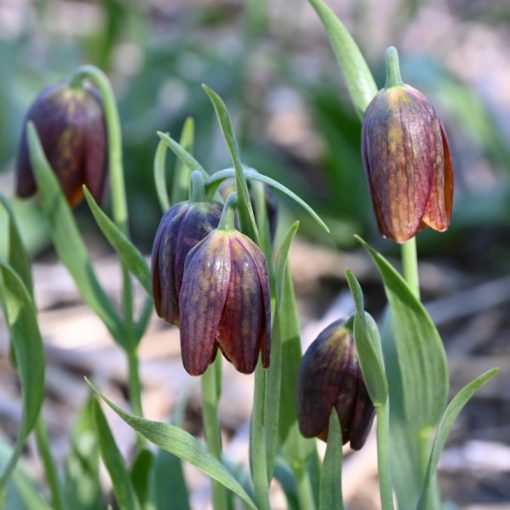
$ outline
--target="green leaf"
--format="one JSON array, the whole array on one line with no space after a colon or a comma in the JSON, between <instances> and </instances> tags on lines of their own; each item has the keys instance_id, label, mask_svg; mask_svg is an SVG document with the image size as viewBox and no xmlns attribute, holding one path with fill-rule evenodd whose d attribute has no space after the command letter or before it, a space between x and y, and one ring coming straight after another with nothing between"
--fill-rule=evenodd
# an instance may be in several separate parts
<instances>
[{"instance_id":1,"label":"green leaf","mask_svg":"<svg viewBox=\"0 0 510 510\"><path fill-rule=\"evenodd\" d=\"M267 450L267 467L269 480L272 477L278 441L278 427L280 407L282 360L282 348L280 332L280 317L281 313L280 300L283 290L290 247L295 236L299 226L299 222L295 221L291 226L286 233L279 250L277 258L275 277L277 291L277 295L274 318L272 328L271 363L266 375L266 384L270 391L265 391L265 409L264 413Z\"/></svg>"},{"instance_id":2,"label":"green leaf","mask_svg":"<svg viewBox=\"0 0 510 510\"><path fill-rule=\"evenodd\" d=\"M354 321L354 338L358 357L366 386L371 399L375 406L381 406L386 404L388 396L388 387L386 377L380 336L376 322L369 314L364 311L364 302L362 290L354 274L350 270L346 270L346 275L349 286L354 299L356 310Z\"/></svg>"},{"instance_id":3,"label":"green leaf","mask_svg":"<svg viewBox=\"0 0 510 510\"><path fill-rule=\"evenodd\" d=\"M297 195L282 184L275 180L258 172L257 170L247 167L243 165L243 169L246 179L261 182L274 188L281 192L293 200L306 210L310 215L325 231L329 233L329 228L316 212L303 200ZM226 168L211 175L207 181L206 188L208 192L214 189L224 180L230 178L235 177L235 168Z\"/></svg>"},{"instance_id":4,"label":"green leaf","mask_svg":"<svg viewBox=\"0 0 510 510\"><path fill-rule=\"evenodd\" d=\"M375 262L383 280L386 294L392 313L393 328L402 380L403 399L406 417L418 431L430 430L435 427L445 408L449 387L446 355L439 333L424 306L415 296L405 281L387 260L360 238L358 239Z\"/></svg>"},{"instance_id":5,"label":"green leaf","mask_svg":"<svg viewBox=\"0 0 510 510\"><path fill-rule=\"evenodd\" d=\"M172 204L188 199L188 190L191 173L195 169L186 164L179 158L175 165L172 187ZM193 118L188 117L185 121L181 134L180 142L180 146L184 148L190 155L193 151L194 141L194 131L195 131Z\"/></svg>"},{"instance_id":6,"label":"green leaf","mask_svg":"<svg viewBox=\"0 0 510 510\"><path fill-rule=\"evenodd\" d=\"M0 203L4 208L8 216L8 220L9 226L8 231L9 237L7 259L9 263L17 274L20 276L31 296L33 296L33 287L31 265L30 258L24 246L14 214L9 202L1 193L0 196Z\"/></svg>"},{"instance_id":7,"label":"green leaf","mask_svg":"<svg viewBox=\"0 0 510 510\"><path fill-rule=\"evenodd\" d=\"M22 420L14 451L0 479L0 497L22 451L26 438L35 425L43 400L44 392L45 359L42 341L37 322L35 307L29 292L21 278L5 260L0 259L0 291L5 321L9 330L11 343L14 351L22 392Z\"/></svg>"},{"instance_id":8,"label":"green leaf","mask_svg":"<svg viewBox=\"0 0 510 510\"><path fill-rule=\"evenodd\" d=\"M91 396L84 405L72 430L70 441L70 450L66 458L64 484L66 507L70 510L74 509L87 510L102 510L104 506L99 478L99 450L93 412L93 404L96 398Z\"/></svg>"},{"instance_id":9,"label":"green leaf","mask_svg":"<svg viewBox=\"0 0 510 510\"><path fill-rule=\"evenodd\" d=\"M329 7L325 4L323 0L308 0L319 15L328 35L330 42L335 53L340 67L344 74L349 92L353 103L358 114L362 118L367 107L378 91L374 79L362 54L356 43L343 24Z\"/></svg>"},{"instance_id":10,"label":"green leaf","mask_svg":"<svg viewBox=\"0 0 510 510\"><path fill-rule=\"evenodd\" d=\"M100 208L86 187L84 185L83 189L86 200L95 219L97 224L109 242L117 253L122 263L137 279L142 285L148 294L152 296L152 288L150 270L143 256L134 245L121 231L107 215Z\"/></svg>"},{"instance_id":11,"label":"green leaf","mask_svg":"<svg viewBox=\"0 0 510 510\"><path fill-rule=\"evenodd\" d=\"M342 454L342 436L339 418L335 409L331 413L329 420L328 438L326 451L323 464L320 482L319 503L319 510L329 510L334 509L343 510L344 507L343 502L341 486Z\"/></svg>"},{"instance_id":12,"label":"green leaf","mask_svg":"<svg viewBox=\"0 0 510 510\"><path fill-rule=\"evenodd\" d=\"M15 468L7 485L5 495L5 499L0 499L0 507L9 510L51 510L50 507L38 492L36 486L35 481L31 480L26 473L22 461L20 461ZM12 448L2 441L0 441L0 472L3 472L13 454Z\"/></svg>"},{"instance_id":13,"label":"green leaf","mask_svg":"<svg viewBox=\"0 0 510 510\"><path fill-rule=\"evenodd\" d=\"M117 406L100 392L87 380L88 383L100 398L133 429L155 445L191 463L207 475L220 483L240 497L250 508L257 510L253 501L235 478L230 473L223 464L209 453L204 445L188 433L172 425L144 419L128 413Z\"/></svg>"},{"instance_id":14,"label":"green leaf","mask_svg":"<svg viewBox=\"0 0 510 510\"><path fill-rule=\"evenodd\" d=\"M150 483L151 498L156 509L169 509L173 508L181 510L190 510L189 496L180 458L163 450L158 450L153 466Z\"/></svg>"},{"instance_id":15,"label":"green leaf","mask_svg":"<svg viewBox=\"0 0 510 510\"><path fill-rule=\"evenodd\" d=\"M219 95L205 84L201 85L212 103L233 163L235 170L236 189L238 201L238 213L242 231L260 246L260 242L259 235L251 203L247 182L244 173L239 152L239 148L235 137L231 119L225 104Z\"/></svg>"},{"instance_id":16,"label":"green leaf","mask_svg":"<svg viewBox=\"0 0 510 510\"><path fill-rule=\"evenodd\" d=\"M122 457L105 417L97 400L95 400L93 404L97 434L101 455L111 478L114 493L116 497L119 507L123 510L135 510L140 509L129 474L126 468Z\"/></svg>"},{"instance_id":17,"label":"green leaf","mask_svg":"<svg viewBox=\"0 0 510 510\"><path fill-rule=\"evenodd\" d=\"M170 202L167 190L166 181L166 163L167 145L164 140L160 139L155 154L153 168L155 187L162 211L165 212L170 206Z\"/></svg>"},{"instance_id":18,"label":"green leaf","mask_svg":"<svg viewBox=\"0 0 510 510\"><path fill-rule=\"evenodd\" d=\"M182 162L189 168L191 172L195 170L200 170L206 179L209 175L203 166L183 147L177 142L169 135L165 133L158 131L157 134L167 145Z\"/></svg>"},{"instance_id":19,"label":"green leaf","mask_svg":"<svg viewBox=\"0 0 510 510\"><path fill-rule=\"evenodd\" d=\"M132 466L130 475L133 488L138 500L141 504L142 508L148 504L150 494L149 487L151 472L153 465L154 457L151 451L145 448L138 452Z\"/></svg>"},{"instance_id":20,"label":"green leaf","mask_svg":"<svg viewBox=\"0 0 510 510\"><path fill-rule=\"evenodd\" d=\"M451 400L444 413L437 429L429 461L424 485L418 506L418 510L426 510L430 494L430 483L436 471L438 462L454 423L460 413L475 393L500 371L497 367L485 372L473 380L460 390L455 397Z\"/></svg>"},{"instance_id":21,"label":"green leaf","mask_svg":"<svg viewBox=\"0 0 510 510\"><path fill-rule=\"evenodd\" d=\"M282 449L282 455L291 467L296 464L302 464L307 457L315 450L315 440L304 438L299 431L297 421L297 413L295 387L302 354L301 350L300 327L292 281L289 267L286 265L279 301L279 326L282 349L282 366L279 423L279 436Z\"/></svg>"},{"instance_id":22,"label":"green leaf","mask_svg":"<svg viewBox=\"0 0 510 510\"><path fill-rule=\"evenodd\" d=\"M74 280L83 299L101 319L117 341L122 344L124 338L123 327L113 306L98 281L95 274L86 249L69 207L56 178L44 154L40 141L33 123L28 122L28 143L30 151L30 157L41 200L42 209L50 225L51 236L59 257L69 271Z\"/></svg>"}]
</instances>

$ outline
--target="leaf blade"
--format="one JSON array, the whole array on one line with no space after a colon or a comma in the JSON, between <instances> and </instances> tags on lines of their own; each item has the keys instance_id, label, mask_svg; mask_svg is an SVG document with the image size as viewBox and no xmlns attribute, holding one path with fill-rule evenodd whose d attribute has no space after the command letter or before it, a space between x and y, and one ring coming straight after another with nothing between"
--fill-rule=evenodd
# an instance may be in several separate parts
<instances>
[{"instance_id":1,"label":"leaf blade","mask_svg":"<svg viewBox=\"0 0 510 510\"><path fill-rule=\"evenodd\" d=\"M60 259L67 268L74 280L83 299L101 319L116 340L120 343L124 337L122 333L123 329L118 315L109 299L100 285L95 274L86 249L66 200L44 153L34 124L29 122L27 128L30 157L41 200L41 206L50 225L50 231L52 239Z\"/></svg>"},{"instance_id":2,"label":"leaf blade","mask_svg":"<svg viewBox=\"0 0 510 510\"><path fill-rule=\"evenodd\" d=\"M35 306L29 292L21 278L5 260L0 259L0 292L2 296L1 300L5 319L8 327L15 356L22 389L22 421L14 451L8 464L0 478L0 494L13 471L27 437L34 427L40 411L44 395L45 359L41 335L37 323Z\"/></svg>"},{"instance_id":3,"label":"leaf blade","mask_svg":"<svg viewBox=\"0 0 510 510\"><path fill-rule=\"evenodd\" d=\"M427 502L430 495L430 483L436 470L440 455L446 443L449 434L457 417L478 389L484 385L499 372L499 369L495 368L485 372L473 380L461 389L448 405L442 417L437 430L429 460L426 476L421 496L418 505L418 510L425 510L427 507Z\"/></svg>"},{"instance_id":4,"label":"leaf blade","mask_svg":"<svg viewBox=\"0 0 510 510\"><path fill-rule=\"evenodd\" d=\"M358 115L362 118L367 107L378 91L374 79L360 50L353 38L343 24L323 0L309 0L309 2L318 14L324 26L340 67L344 74L347 84L348 90Z\"/></svg>"},{"instance_id":5,"label":"leaf blade","mask_svg":"<svg viewBox=\"0 0 510 510\"><path fill-rule=\"evenodd\" d=\"M359 237L356 237L372 258L383 280L386 294L392 313L393 327L398 356L398 360L402 376L402 386L405 412L408 419L419 430L430 430L436 426L446 406L449 385L446 355L440 336L432 320L423 305L416 297L401 276L385 258Z\"/></svg>"},{"instance_id":6,"label":"leaf blade","mask_svg":"<svg viewBox=\"0 0 510 510\"><path fill-rule=\"evenodd\" d=\"M124 266L136 277L150 297L152 294L152 288L150 271L144 258L135 246L105 213L98 205L86 187L84 185L83 189L86 200L99 228L116 252Z\"/></svg>"},{"instance_id":7,"label":"leaf blade","mask_svg":"<svg viewBox=\"0 0 510 510\"><path fill-rule=\"evenodd\" d=\"M116 405L100 392L87 379L88 383L97 395L125 422L149 441L163 449L189 462L236 494L252 509L257 510L253 501L239 483L223 465L220 461L213 457L201 443L188 433L175 426L169 424L148 420L129 414Z\"/></svg>"}]
</instances>

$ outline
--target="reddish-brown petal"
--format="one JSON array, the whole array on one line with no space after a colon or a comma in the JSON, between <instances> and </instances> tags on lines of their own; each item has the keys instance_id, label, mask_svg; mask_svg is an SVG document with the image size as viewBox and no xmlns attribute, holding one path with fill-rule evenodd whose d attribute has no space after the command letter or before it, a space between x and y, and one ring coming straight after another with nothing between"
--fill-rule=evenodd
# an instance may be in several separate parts
<instances>
[{"instance_id":1,"label":"reddish-brown petal","mask_svg":"<svg viewBox=\"0 0 510 510\"><path fill-rule=\"evenodd\" d=\"M342 321L336 321L323 331L307 350L302 360L299 371L297 381L298 409L298 420L301 433L306 437L320 436L323 440L327 438L327 430L330 414L337 401L343 379L343 373L346 365L350 363L350 352L352 344L348 337L348 333L342 326Z\"/></svg>"},{"instance_id":2,"label":"reddish-brown petal","mask_svg":"<svg viewBox=\"0 0 510 510\"><path fill-rule=\"evenodd\" d=\"M358 450L362 448L370 431L375 415L375 410L372 402L368 394L362 375L361 371L358 367L357 373L358 377L357 386L356 403L354 409L351 423L350 444L354 450Z\"/></svg>"},{"instance_id":3,"label":"reddish-brown petal","mask_svg":"<svg viewBox=\"0 0 510 510\"><path fill-rule=\"evenodd\" d=\"M438 120L442 143L442 155L441 160L442 164L439 171L435 174L435 178L431 190L431 192L425 213L423 217L423 224L441 232L447 229L451 221L453 194L453 168L448 140L442 123Z\"/></svg>"},{"instance_id":4,"label":"reddish-brown petal","mask_svg":"<svg viewBox=\"0 0 510 510\"><path fill-rule=\"evenodd\" d=\"M434 176L440 169L439 155L442 154L442 140L437 125L437 117L431 104L421 93L409 86L391 88L379 92L367 109L363 123L362 142L362 153L371 192L374 209L380 230L382 234L398 242L404 242L414 236L418 230L427 205Z\"/></svg>"},{"instance_id":5,"label":"reddish-brown petal","mask_svg":"<svg viewBox=\"0 0 510 510\"><path fill-rule=\"evenodd\" d=\"M185 266L181 289L179 297L181 349L184 368L192 375L200 375L204 373L208 366L214 359L216 351L216 339L228 291L231 271L230 248L224 231L213 231L189 252L185 262Z\"/></svg>"},{"instance_id":6,"label":"reddish-brown petal","mask_svg":"<svg viewBox=\"0 0 510 510\"><path fill-rule=\"evenodd\" d=\"M258 268L252 256L253 251L261 251L250 239L236 231L228 234L230 250L230 264L231 270L227 296L218 332L218 342L225 356L235 367L240 373L253 373L257 363L260 347L260 341L265 329L265 311Z\"/></svg>"}]
</instances>

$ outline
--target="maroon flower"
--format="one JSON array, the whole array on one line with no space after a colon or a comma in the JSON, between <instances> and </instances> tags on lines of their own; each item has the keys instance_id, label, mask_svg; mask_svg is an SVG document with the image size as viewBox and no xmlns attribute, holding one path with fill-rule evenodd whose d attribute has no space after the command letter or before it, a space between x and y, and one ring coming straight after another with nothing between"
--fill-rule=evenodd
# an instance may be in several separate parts
<instances>
[{"instance_id":1,"label":"maroon flower","mask_svg":"<svg viewBox=\"0 0 510 510\"><path fill-rule=\"evenodd\" d=\"M211 233L190 251L186 259L179 301L181 316L181 348L184 367L192 375L201 375L215 359L218 347L239 372L250 373L254 371L260 351L262 356L262 363L265 368L269 367L271 329L269 280L265 257L256 244L237 230L218 230Z\"/></svg>"},{"instance_id":2,"label":"maroon flower","mask_svg":"<svg viewBox=\"0 0 510 510\"><path fill-rule=\"evenodd\" d=\"M158 227L153 245L151 266L154 302L157 314L168 322L174 324L179 324L179 294L181 287L186 257L191 249L209 234L218 225L222 210L222 204L210 202L180 202L169 208L162 218Z\"/></svg>"},{"instance_id":3,"label":"maroon flower","mask_svg":"<svg viewBox=\"0 0 510 510\"><path fill-rule=\"evenodd\" d=\"M371 192L373 206L381 234L401 243L415 236L419 230L428 227L438 231L445 231L451 221L453 188L453 170L448 141L442 124L429 100L418 90L401 82L397 66L395 81L387 80L387 86L378 93L367 108L362 126L362 157ZM389 63L395 65L396 51L392 48L387 52Z\"/></svg>"},{"instance_id":4,"label":"maroon flower","mask_svg":"<svg viewBox=\"0 0 510 510\"><path fill-rule=\"evenodd\" d=\"M107 137L101 102L97 91L91 87L76 89L61 83L45 88L37 97L27 113L18 154L17 167L16 194L20 197L27 197L36 193L36 185L30 160L27 139L27 122L32 121L35 125L45 154L60 183L64 194L72 208L83 200L82 184L86 185L97 202L102 200L107 172Z\"/></svg>"},{"instance_id":5,"label":"maroon flower","mask_svg":"<svg viewBox=\"0 0 510 510\"><path fill-rule=\"evenodd\" d=\"M343 321L339 320L327 327L310 346L303 357L298 375L297 387L298 403L298 419L301 432L305 437L318 437L327 442L329 417L334 408L337 412L341 425L343 444L350 442L352 448L356 450L361 448L364 444L374 418L374 408L365 386L355 350L352 334L344 325Z\"/></svg>"}]
</instances>

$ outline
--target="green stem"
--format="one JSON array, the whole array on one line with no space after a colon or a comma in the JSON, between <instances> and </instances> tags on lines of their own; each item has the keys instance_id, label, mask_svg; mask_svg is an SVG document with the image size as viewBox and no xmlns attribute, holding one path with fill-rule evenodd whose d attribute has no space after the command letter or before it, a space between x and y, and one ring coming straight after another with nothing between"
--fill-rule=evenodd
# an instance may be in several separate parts
<instances>
[{"instance_id":1,"label":"green stem","mask_svg":"<svg viewBox=\"0 0 510 510\"><path fill-rule=\"evenodd\" d=\"M113 221L124 234L129 238L128 213L123 166L122 157L122 140L120 119L114 94L109 80L105 73L95 66L87 65L78 68L69 79L70 86L79 86L84 79L89 79L99 91L102 99L108 139L108 151L109 173L111 185ZM125 326L124 331L120 334L126 334L127 340L122 338L121 345L127 342L127 353L129 368L129 379L130 397L133 409L139 416L143 416L142 410L138 369L138 361L136 350L138 344L133 319L133 304L131 279L127 268L122 263L122 274L123 288L122 297Z\"/></svg>"},{"instance_id":2,"label":"green stem","mask_svg":"<svg viewBox=\"0 0 510 510\"><path fill-rule=\"evenodd\" d=\"M40 414L36 422L35 431L36 441L38 452L43 464L46 478L51 495L52 507L56 510L62 510L65 508L64 501L56 467L51 454L47 432L41 414Z\"/></svg>"},{"instance_id":3,"label":"green stem","mask_svg":"<svg viewBox=\"0 0 510 510\"><path fill-rule=\"evenodd\" d=\"M209 452L221 461L222 448L221 441L221 430L218 415L218 407L219 393L217 389L219 381L216 376L216 363L221 363L221 357L213 364L211 364L201 378L202 386L203 414L203 422L206 439ZM213 508L216 510L223 510L228 508L225 488L216 481L212 481L212 492Z\"/></svg>"},{"instance_id":4,"label":"green stem","mask_svg":"<svg viewBox=\"0 0 510 510\"><path fill-rule=\"evenodd\" d=\"M259 361L255 370L254 393L254 402L251 420L250 437L250 464L257 505L260 510L270 510L269 495L269 482L267 468L267 455L264 412L265 396L266 374Z\"/></svg>"},{"instance_id":5,"label":"green stem","mask_svg":"<svg viewBox=\"0 0 510 510\"><path fill-rule=\"evenodd\" d=\"M222 213L218 226L218 230L233 230L235 227L234 219L236 206L237 206L237 192L232 192L228 197L224 205Z\"/></svg>"},{"instance_id":6,"label":"green stem","mask_svg":"<svg viewBox=\"0 0 510 510\"><path fill-rule=\"evenodd\" d=\"M385 405L376 407L377 421L377 430L378 470L381 504L382 510L393 510L394 506L393 501L391 471L390 446L390 421L389 404L388 401Z\"/></svg>"},{"instance_id":7,"label":"green stem","mask_svg":"<svg viewBox=\"0 0 510 510\"><path fill-rule=\"evenodd\" d=\"M190 187L189 197L190 201L195 202L203 202L205 199L204 180L200 171L194 171L192 172L190 180Z\"/></svg>"},{"instance_id":8,"label":"green stem","mask_svg":"<svg viewBox=\"0 0 510 510\"><path fill-rule=\"evenodd\" d=\"M386 77L385 88L387 89L396 86L403 86L404 83L401 77L400 70L398 53L396 47L388 47L385 53L386 69Z\"/></svg>"},{"instance_id":9,"label":"green stem","mask_svg":"<svg viewBox=\"0 0 510 510\"><path fill-rule=\"evenodd\" d=\"M89 79L99 91L102 99L107 131L108 141L109 174L111 183L113 218L115 223L126 235L128 232L128 214L122 160L122 142L120 120L114 94L110 83L105 73L95 66L86 65L78 68L69 79L70 85L75 86L80 85L83 79Z\"/></svg>"},{"instance_id":10,"label":"green stem","mask_svg":"<svg viewBox=\"0 0 510 510\"><path fill-rule=\"evenodd\" d=\"M402 263L404 279L405 279L414 295L420 300L419 278L418 263L416 243L416 238L413 238L401 245Z\"/></svg>"},{"instance_id":11,"label":"green stem","mask_svg":"<svg viewBox=\"0 0 510 510\"><path fill-rule=\"evenodd\" d=\"M316 506L311 483L309 475L307 470L302 465L301 468L302 469L294 470L294 474L296 479L297 491L299 505L302 510L315 510Z\"/></svg>"},{"instance_id":12,"label":"green stem","mask_svg":"<svg viewBox=\"0 0 510 510\"><path fill-rule=\"evenodd\" d=\"M129 396L134 413L138 416L143 416L141 396L141 386L139 372L139 359L136 350L130 350L127 352L128 364L128 380Z\"/></svg>"}]
</instances>

